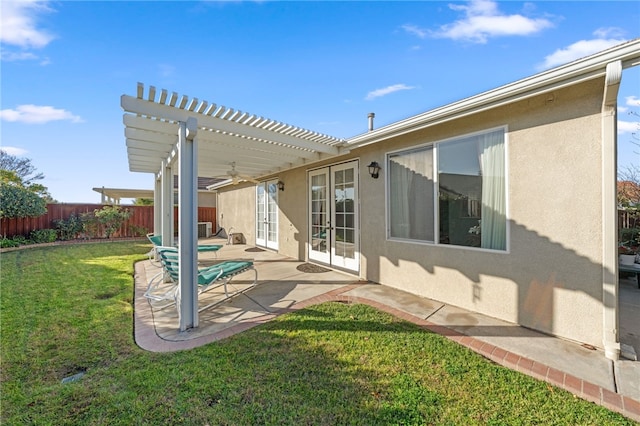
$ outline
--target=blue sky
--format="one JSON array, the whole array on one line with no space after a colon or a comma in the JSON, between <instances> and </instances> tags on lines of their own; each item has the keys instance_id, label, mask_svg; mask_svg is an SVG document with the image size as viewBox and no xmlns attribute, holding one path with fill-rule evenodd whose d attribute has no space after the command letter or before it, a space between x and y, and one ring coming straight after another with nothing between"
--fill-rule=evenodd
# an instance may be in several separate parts
<instances>
[{"instance_id":1,"label":"blue sky","mask_svg":"<svg viewBox=\"0 0 640 426\"><path fill-rule=\"evenodd\" d=\"M1 1L1 90L0 106L1 148L13 154L28 157L45 176L44 182L55 199L62 202L100 202L100 195L92 187L153 188L153 175L128 172L120 95L135 95L138 82L186 95L345 139L367 131L367 114L375 111L377 127L492 89L640 36L640 1L497 2L485 0L465 2L430 1L398 2L260 2L22 1ZM619 99L619 165L640 164L640 147L633 145L633 133L640 134L640 118L628 112L640 112L640 66L624 72Z\"/></svg>"}]
</instances>

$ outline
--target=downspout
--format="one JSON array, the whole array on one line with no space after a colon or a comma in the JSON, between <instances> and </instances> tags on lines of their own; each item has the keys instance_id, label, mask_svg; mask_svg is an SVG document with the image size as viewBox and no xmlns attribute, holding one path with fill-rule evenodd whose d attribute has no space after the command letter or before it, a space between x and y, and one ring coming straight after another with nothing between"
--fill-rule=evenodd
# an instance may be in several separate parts
<instances>
[{"instance_id":1,"label":"downspout","mask_svg":"<svg viewBox=\"0 0 640 426\"><path fill-rule=\"evenodd\" d=\"M603 285L603 344L606 358L613 360L618 360L620 356L619 325L619 298L617 236L617 139L617 98L622 75L622 65L621 60L607 64L606 68L604 94L601 115L602 129L602 213L603 257L602 261Z\"/></svg>"}]
</instances>

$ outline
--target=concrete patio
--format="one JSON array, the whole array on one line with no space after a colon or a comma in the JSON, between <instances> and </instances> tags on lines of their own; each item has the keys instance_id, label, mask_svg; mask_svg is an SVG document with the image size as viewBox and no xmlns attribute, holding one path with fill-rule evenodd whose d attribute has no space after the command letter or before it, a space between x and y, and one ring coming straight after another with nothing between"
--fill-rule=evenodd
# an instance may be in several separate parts
<instances>
[{"instance_id":1,"label":"concrete patio","mask_svg":"<svg viewBox=\"0 0 640 426\"><path fill-rule=\"evenodd\" d=\"M607 359L601 351L540 333L509 323L384 286L363 281L352 275L332 270L304 272L305 263L271 252L244 245L227 245L225 240L201 240L201 244L208 243L225 244L216 257L209 253L199 255L199 262L204 266L223 260L236 259L252 260L258 272L258 283L254 288L246 289L253 281L253 272L246 272L235 277L229 287L244 292L200 313L198 328L183 332L178 332L178 317L175 307L171 306L161 309L152 308L143 294L150 278L159 272L159 268L148 261L138 262L135 269L135 340L140 347L148 351L166 352L190 349L228 337L270 320L281 314L323 302L336 301L367 304L447 337L506 367L517 370L565 389L584 399L600 404L640 422L640 362L627 360L613 362ZM640 353L640 292L633 279L621 280L621 339ZM200 295L200 307L221 299L223 294L220 288Z\"/></svg>"}]
</instances>

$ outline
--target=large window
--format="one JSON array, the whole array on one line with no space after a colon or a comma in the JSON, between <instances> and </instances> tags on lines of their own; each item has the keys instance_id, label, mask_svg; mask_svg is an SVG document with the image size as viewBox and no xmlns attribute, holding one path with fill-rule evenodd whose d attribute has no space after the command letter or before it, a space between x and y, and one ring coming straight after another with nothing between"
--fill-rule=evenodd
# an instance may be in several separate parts
<instances>
[{"instance_id":1,"label":"large window","mask_svg":"<svg viewBox=\"0 0 640 426\"><path fill-rule=\"evenodd\" d=\"M387 158L388 200L388 232L389 238L501 250L506 250L506 198L504 128L492 131L463 137L431 145L389 154Z\"/></svg>"}]
</instances>

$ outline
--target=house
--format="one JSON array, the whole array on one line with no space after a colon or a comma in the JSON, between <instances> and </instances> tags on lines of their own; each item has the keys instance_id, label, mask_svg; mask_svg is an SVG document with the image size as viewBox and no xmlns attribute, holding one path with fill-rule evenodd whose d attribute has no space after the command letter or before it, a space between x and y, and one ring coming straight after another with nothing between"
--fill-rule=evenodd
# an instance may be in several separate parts
<instances>
[{"instance_id":1,"label":"house","mask_svg":"<svg viewBox=\"0 0 640 426\"><path fill-rule=\"evenodd\" d=\"M227 185L216 185L219 225L243 233L248 244L269 248L291 257L345 270L355 276L603 349L609 359L619 358L616 217L616 100L623 69L636 65L640 59L640 38L565 65L344 140L162 91L158 96L152 86L147 93L139 83L137 96L122 96L130 170L156 174L156 193L165 194L169 175L178 174L181 206L180 243L184 253L180 279L183 297L193 293L195 264L193 215L195 176L228 176ZM180 329L198 326L195 295L191 304L183 302ZM163 201L156 208L169 212Z\"/></svg>"}]
</instances>

